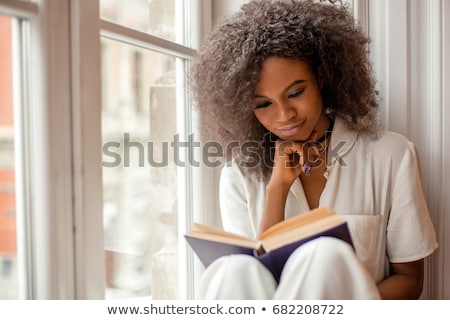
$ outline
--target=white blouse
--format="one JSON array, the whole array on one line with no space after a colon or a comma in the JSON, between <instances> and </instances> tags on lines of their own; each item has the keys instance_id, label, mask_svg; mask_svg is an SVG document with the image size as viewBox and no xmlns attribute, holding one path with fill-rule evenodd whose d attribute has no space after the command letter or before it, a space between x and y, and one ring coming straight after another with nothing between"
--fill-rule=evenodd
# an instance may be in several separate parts
<instances>
[{"instance_id":1,"label":"white blouse","mask_svg":"<svg viewBox=\"0 0 450 320\"><path fill-rule=\"evenodd\" d=\"M437 247L436 237L422 189L419 167L414 145L404 137L392 132L381 132L377 138L360 135L347 129L340 120L336 119L328 150L327 181L319 202L319 207L326 206L340 214L348 223L357 254L377 283L388 275L389 262L394 263L410 262L421 259L431 254ZM220 185L220 202L222 221L224 230L255 238L262 217L265 199L266 183L255 175L246 174L236 163L232 162L223 167ZM296 179L289 192L285 209L285 219L310 210L300 179Z\"/></svg>"}]
</instances>

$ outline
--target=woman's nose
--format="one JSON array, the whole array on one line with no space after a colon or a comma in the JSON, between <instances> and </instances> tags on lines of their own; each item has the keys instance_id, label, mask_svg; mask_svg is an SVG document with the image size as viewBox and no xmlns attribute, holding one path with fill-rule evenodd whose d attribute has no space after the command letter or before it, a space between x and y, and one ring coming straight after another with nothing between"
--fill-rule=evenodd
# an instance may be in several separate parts
<instances>
[{"instance_id":1,"label":"woman's nose","mask_svg":"<svg viewBox=\"0 0 450 320\"><path fill-rule=\"evenodd\" d=\"M297 111L295 108L295 107L288 103L282 103L284 104L279 104L279 120L283 122L287 122L291 120L297 116Z\"/></svg>"}]
</instances>

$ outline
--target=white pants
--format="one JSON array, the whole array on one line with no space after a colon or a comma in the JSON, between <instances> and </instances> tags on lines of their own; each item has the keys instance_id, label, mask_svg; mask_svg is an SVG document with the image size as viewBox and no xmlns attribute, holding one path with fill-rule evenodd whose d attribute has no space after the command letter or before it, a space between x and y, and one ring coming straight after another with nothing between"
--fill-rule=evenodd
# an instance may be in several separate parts
<instances>
[{"instance_id":1,"label":"white pants","mask_svg":"<svg viewBox=\"0 0 450 320\"><path fill-rule=\"evenodd\" d=\"M286 299L292 300L297 299L311 300L322 299L343 300L348 299L380 299L379 293L372 277L358 259L350 245L334 238L323 237L307 243L296 250L287 261L282 273L278 286L270 271L250 255L233 255L220 258L213 262L206 270L201 279L199 291L199 299L217 299L232 300L257 299L262 300L273 299L277 300Z\"/></svg>"}]
</instances>

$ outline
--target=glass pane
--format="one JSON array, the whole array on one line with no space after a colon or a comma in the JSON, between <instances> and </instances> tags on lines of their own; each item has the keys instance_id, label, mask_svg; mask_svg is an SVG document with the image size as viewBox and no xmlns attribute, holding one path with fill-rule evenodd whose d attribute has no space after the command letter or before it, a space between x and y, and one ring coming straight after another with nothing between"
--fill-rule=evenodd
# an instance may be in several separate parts
<instances>
[{"instance_id":1,"label":"glass pane","mask_svg":"<svg viewBox=\"0 0 450 320\"><path fill-rule=\"evenodd\" d=\"M18 276L17 253L16 226L15 183L14 152L14 130L13 107L13 97L12 26L13 18L0 15L0 299L18 299Z\"/></svg>"},{"instance_id":2,"label":"glass pane","mask_svg":"<svg viewBox=\"0 0 450 320\"><path fill-rule=\"evenodd\" d=\"M176 23L182 21L183 14L183 7L184 1L176 0L101 0L100 14L102 19L108 20L115 23L172 41L183 44L183 27L181 23ZM174 5L177 1L177 6Z\"/></svg>"},{"instance_id":3,"label":"glass pane","mask_svg":"<svg viewBox=\"0 0 450 320\"><path fill-rule=\"evenodd\" d=\"M170 56L144 50L110 40L102 39L102 95L103 99L102 122L103 158L104 219L107 284L106 298L122 298L140 296L150 296L155 299L176 299L178 287L177 220L178 215L177 192L177 169L173 160L173 152L169 152L170 144L177 132L176 96L177 66L176 59Z\"/></svg>"}]
</instances>

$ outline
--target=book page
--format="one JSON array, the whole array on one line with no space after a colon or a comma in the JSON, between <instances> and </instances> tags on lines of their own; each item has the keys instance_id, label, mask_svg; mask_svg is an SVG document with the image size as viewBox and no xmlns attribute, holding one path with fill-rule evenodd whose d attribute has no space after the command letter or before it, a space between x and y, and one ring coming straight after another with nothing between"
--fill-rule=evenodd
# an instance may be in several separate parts
<instances>
[{"instance_id":1,"label":"book page","mask_svg":"<svg viewBox=\"0 0 450 320\"><path fill-rule=\"evenodd\" d=\"M301 226L299 226L296 228L291 228L284 232L275 234L270 237L266 238L263 245L266 251L269 251L304 238L320 233L331 228L340 225L346 222L339 216L334 214Z\"/></svg>"},{"instance_id":2,"label":"book page","mask_svg":"<svg viewBox=\"0 0 450 320\"><path fill-rule=\"evenodd\" d=\"M308 224L312 222L332 215L336 215L336 212L330 211L327 207L318 208L313 210L309 212L303 213L296 216L288 219L276 224L265 231L260 235L260 239L266 239L273 236L277 234L286 232L289 230L297 228L300 226Z\"/></svg>"},{"instance_id":3,"label":"book page","mask_svg":"<svg viewBox=\"0 0 450 320\"><path fill-rule=\"evenodd\" d=\"M219 242L232 244L252 248L259 249L261 245L261 241L245 237L218 229L219 228L214 228L201 224L195 223L192 230L185 235L189 236L194 237L201 239Z\"/></svg>"}]
</instances>

